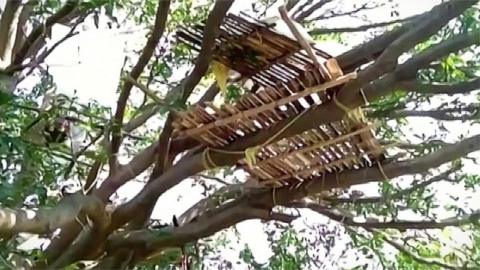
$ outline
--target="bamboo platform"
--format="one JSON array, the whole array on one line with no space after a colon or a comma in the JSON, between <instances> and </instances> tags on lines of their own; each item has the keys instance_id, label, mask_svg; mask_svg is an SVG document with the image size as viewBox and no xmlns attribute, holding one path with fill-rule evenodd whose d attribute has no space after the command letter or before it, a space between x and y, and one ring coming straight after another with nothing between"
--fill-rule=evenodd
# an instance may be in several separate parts
<instances>
[{"instance_id":1,"label":"bamboo platform","mask_svg":"<svg viewBox=\"0 0 480 270\"><path fill-rule=\"evenodd\" d=\"M286 87L270 88L242 96L235 104L224 104L219 108L211 103L200 104L196 106L189 111L183 112L176 112L178 116L173 124L175 129L175 136L180 137L186 136L194 138L208 145L217 147L226 146L235 140L248 134L253 133L259 130L266 129L286 118L300 113L314 106L321 104L330 99L327 94L327 90L343 85L346 82L356 77L356 73L351 73L334 80L318 85L313 82L298 83L296 89L291 89ZM304 85L314 85L309 87L304 88Z\"/></svg>"},{"instance_id":2,"label":"bamboo platform","mask_svg":"<svg viewBox=\"0 0 480 270\"><path fill-rule=\"evenodd\" d=\"M374 137L373 130L374 126L366 123L358 124L353 129L343 121L330 123L279 141L261 148L256 155L257 162L251 167L245 160L240 161L240 166L262 184L290 185L300 182L328 173L337 173L349 169L357 169L374 165L379 156L382 155L383 150Z\"/></svg>"},{"instance_id":3,"label":"bamboo platform","mask_svg":"<svg viewBox=\"0 0 480 270\"><path fill-rule=\"evenodd\" d=\"M240 73L241 77L250 79L255 83L254 89L262 87L277 87L280 83L287 84L293 80L298 80L302 81L315 79L318 85L326 80L316 72L304 72L313 69L314 65L313 61L301 47L298 42L272 30L268 24L245 16L239 16L232 14L228 14L221 25L219 36L216 40L216 47L213 59ZM184 27L177 34L178 39L198 53L201 47L204 24L202 23L188 28ZM314 46L314 52L320 62L324 62L333 56Z\"/></svg>"},{"instance_id":4,"label":"bamboo platform","mask_svg":"<svg viewBox=\"0 0 480 270\"><path fill-rule=\"evenodd\" d=\"M254 83L250 93L243 95L233 104L224 104L218 107L210 103L198 104L189 110L178 112L173 124L175 137L191 137L212 148L222 148L247 135L272 127L280 121L332 101L332 96L347 82L357 77L355 71L344 75L335 59L319 49L314 49L315 55L326 69L318 70L298 42L271 30L269 26L253 19L230 14L224 19L214 53L214 59L240 73L242 78L250 78ZM366 122L344 120L323 125L294 136L277 141L262 147L255 154L255 164L247 164L245 158L237 164L262 184L283 185L292 185L325 174L360 168L373 165L383 152L374 135L374 126ZM188 29L184 28L178 34L179 39L195 50L199 52L202 38L203 23Z\"/></svg>"}]
</instances>

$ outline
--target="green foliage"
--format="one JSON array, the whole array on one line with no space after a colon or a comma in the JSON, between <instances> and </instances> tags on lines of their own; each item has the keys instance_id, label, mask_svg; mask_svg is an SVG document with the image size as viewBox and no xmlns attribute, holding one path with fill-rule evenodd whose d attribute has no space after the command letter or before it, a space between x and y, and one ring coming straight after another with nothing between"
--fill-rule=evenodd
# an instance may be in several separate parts
<instances>
[{"instance_id":1,"label":"green foliage","mask_svg":"<svg viewBox=\"0 0 480 270\"><path fill-rule=\"evenodd\" d=\"M8 94L0 89L0 106L7 103L13 99L13 96Z\"/></svg>"},{"instance_id":2,"label":"green foliage","mask_svg":"<svg viewBox=\"0 0 480 270\"><path fill-rule=\"evenodd\" d=\"M313 38L316 41L322 42L323 41L332 41L337 42L341 44L344 44L345 42L345 34L343 33L330 33L326 34L314 35Z\"/></svg>"},{"instance_id":3,"label":"green foliage","mask_svg":"<svg viewBox=\"0 0 480 270\"><path fill-rule=\"evenodd\" d=\"M480 175L475 175L465 174L459 177L464 184L464 187L467 189L474 191L476 191L480 186Z\"/></svg>"},{"instance_id":4,"label":"green foliage","mask_svg":"<svg viewBox=\"0 0 480 270\"><path fill-rule=\"evenodd\" d=\"M267 269L280 269L285 270L304 269L308 262L307 248L304 241L300 235L292 229L288 229L283 232L279 240L275 242L272 246L272 250L274 254L273 258L271 260Z\"/></svg>"},{"instance_id":5,"label":"green foliage","mask_svg":"<svg viewBox=\"0 0 480 270\"><path fill-rule=\"evenodd\" d=\"M231 84L227 86L227 91L225 97L224 97L226 102L231 103L235 102L237 99L245 93L245 90L242 88Z\"/></svg>"},{"instance_id":6,"label":"green foliage","mask_svg":"<svg viewBox=\"0 0 480 270\"><path fill-rule=\"evenodd\" d=\"M254 269L259 270L273 269L284 270L291 270L304 269L309 265L310 261L307 249L308 249L306 241L298 232L291 228L287 228L282 231L277 239L272 241L271 248L273 255L270 259L269 262L263 265L256 262L251 250L247 245L240 253L240 259Z\"/></svg>"}]
</instances>

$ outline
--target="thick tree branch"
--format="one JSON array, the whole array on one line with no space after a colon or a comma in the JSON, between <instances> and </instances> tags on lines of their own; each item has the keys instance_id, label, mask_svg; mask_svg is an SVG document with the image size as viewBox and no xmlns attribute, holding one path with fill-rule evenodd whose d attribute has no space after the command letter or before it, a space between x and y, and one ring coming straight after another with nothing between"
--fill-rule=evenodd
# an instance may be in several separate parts
<instances>
[{"instance_id":1,"label":"thick tree branch","mask_svg":"<svg viewBox=\"0 0 480 270\"><path fill-rule=\"evenodd\" d=\"M20 17L22 9L22 5L21 0L12 0L6 2L4 10L1 14L0 21L0 70L1 70L9 65L11 61L15 40L17 29L17 23Z\"/></svg>"},{"instance_id":2,"label":"thick tree branch","mask_svg":"<svg viewBox=\"0 0 480 270\"><path fill-rule=\"evenodd\" d=\"M14 45L12 49L12 55L16 55L19 49L20 49L23 44L26 37L27 26L27 22L33 10L35 4L36 4L35 0L28 0L28 2L24 4L24 6L20 14L17 24L16 34L15 41Z\"/></svg>"},{"instance_id":3,"label":"thick tree branch","mask_svg":"<svg viewBox=\"0 0 480 270\"><path fill-rule=\"evenodd\" d=\"M401 66L396 73L399 80L405 79L409 79L415 75L417 70L426 67L432 62L443 57L447 56L451 53L456 52L473 45L480 44L480 30L475 30L467 33L457 35L445 41L443 41L421 52L414 57L410 59Z\"/></svg>"},{"instance_id":4,"label":"thick tree branch","mask_svg":"<svg viewBox=\"0 0 480 270\"><path fill-rule=\"evenodd\" d=\"M202 216L195 219L196 221L185 225L182 230L178 229L173 230L180 230L166 238L153 240L157 248L175 245L179 245L192 240L207 236L217 231L249 218L256 218L248 215L238 209L244 199L240 199L216 210L206 212ZM451 144L432 154L412 160L383 165L383 169L389 177L396 177L402 175L420 173L432 168L437 167L442 164L461 157L480 149L480 135L477 135L455 144ZM320 179L314 180L294 191L290 189L279 189L276 194L276 201L280 204L288 202L293 199L302 197L308 194L314 194L324 190L328 190L332 188L344 188L352 185L376 181L380 181L384 179L377 168L368 168L359 170L343 172L340 176L332 175L327 175L324 180ZM270 191L265 192L261 190L246 197L250 204L259 205L263 205L268 208L272 206L273 199ZM128 245L143 245L144 241L150 241L152 239L150 234L143 231L137 235L131 234L133 242L127 242ZM230 207L234 207L237 211L226 210ZM338 177L341 181L336 181ZM221 228L217 227L221 224Z\"/></svg>"},{"instance_id":5,"label":"thick tree branch","mask_svg":"<svg viewBox=\"0 0 480 270\"><path fill-rule=\"evenodd\" d=\"M117 189L131 179L135 177L145 170L153 164L158 146L157 144L153 144L139 153L127 164L119 168L115 173L108 176L99 189L94 191L94 196L100 199L104 202L107 202L111 194ZM71 222L62 228L62 231L59 238L55 238L48 247L45 252L48 261L54 261L64 252L67 247L75 238L82 228L75 222ZM93 184L99 169L101 168L101 162L95 162L97 166L90 171L89 178ZM94 242L97 243L102 239L97 237ZM85 234L85 237L91 237L91 234ZM45 267L40 265L40 268Z\"/></svg>"},{"instance_id":6,"label":"thick tree branch","mask_svg":"<svg viewBox=\"0 0 480 270\"><path fill-rule=\"evenodd\" d=\"M230 226L243 220L251 218L266 217L252 211L244 212L244 202L248 201L250 205L263 205L268 208L272 206L273 197L270 191L258 191L239 199L215 210L206 212L192 222L178 228L174 228L164 235L156 235L150 231L142 231L132 232L128 236L122 235L112 236L109 241L109 248L113 248L119 245L126 245L137 248L142 248L149 242L148 246L157 249L172 246L178 246L193 240L210 235L219 230ZM438 151L425 157L403 162L388 164L383 167L386 174L394 177L406 174L418 173L463 156L480 148L480 134L455 144L449 145ZM280 204L285 204L296 197L300 198L309 193L313 194L323 190L339 187L347 187L351 185L375 181L383 179L378 169L369 168L360 170L344 172L340 176L328 175L323 183L319 178L301 187L295 191L287 188L278 190L276 200ZM434 228L466 224L477 218L480 214L475 213L457 220L445 220L441 222L432 222L421 225L409 222L405 223L382 225L376 223L370 226L396 227L400 228L409 226L419 228L423 227ZM359 175L366 176L360 179ZM337 176L340 180L336 181Z\"/></svg>"},{"instance_id":7,"label":"thick tree branch","mask_svg":"<svg viewBox=\"0 0 480 270\"><path fill-rule=\"evenodd\" d=\"M395 229L403 231L409 229L425 230L426 229L442 229L449 226L461 226L473 223L479 220L480 216L480 211L477 211L470 214L459 217L452 217L437 221L428 220L412 221L398 220L387 222L372 221L360 222L355 221L352 215L342 213L342 212L335 208L328 207L314 202L309 202L304 201L300 202L295 202L287 204L288 207L305 208L312 210L333 220L348 226L357 227L361 227L367 229Z\"/></svg>"},{"instance_id":8,"label":"thick tree branch","mask_svg":"<svg viewBox=\"0 0 480 270\"><path fill-rule=\"evenodd\" d=\"M190 95L203 76L207 71L211 61L215 47L215 41L220 33L220 26L227 12L235 0L217 0L207 19L203 32L203 37L200 51L195 63L195 65L193 69L186 79L182 81L179 87L180 95L182 100L186 100Z\"/></svg>"},{"instance_id":9,"label":"thick tree branch","mask_svg":"<svg viewBox=\"0 0 480 270\"><path fill-rule=\"evenodd\" d=\"M325 5L333 1L334 0L320 0L320 1L310 6L309 8L298 13L299 14L293 17L297 22L302 22L309 16L317 10L321 8Z\"/></svg>"},{"instance_id":10,"label":"thick tree branch","mask_svg":"<svg viewBox=\"0 0 480 270\"><path fill-rule=\"evenodd\" d=\"M196 103L201 104L205 102L214 100L214 99L219 92L220 90L217 83L213 83L207 90L199 100L199 101Z\"/></svg>"},{"instance_id":11,"label":"thick tree branch","mask_svg":"<svg viewBox=\"0 0 480 270\"><path fill-rule=\"evenodd\" d=\"M397 177L403 175L421 173L425 172L432 168L435 168L443 164L463 157L473 152L480 150L480 135L475 135L453 144L450 144L431 154L410 160L398 162L394 162L382 165L383 170L389 178ZM334 188L346 188L358 184L366 183L374 181L379 181L388 180L383 177L378 167L374 167L357 170L342 172L338 185L335 179L336 175L328 176L324 180L318 179L308 186L309 193L317 193L323 190L328 190Z\"/></svg>"},{"instance_id":12,"label":"thick tree branch","mask_svg":"<svg viewBox=\"0 0 480 270\"><path fill-rule=\"evenodd\" d=\"M476 78L468 81L455 84L428 84L413 80L409 81L402 81L398 82L398 86L404 89L408 92L417 92L421 94L446 94L450 95L459 94L466 94L476 90L480 90L480 78Z\"/></svg>"},{"instance_id":13,"label":"thick tree branch","mask_svg":"<svg viewBox=\"0 0 480 270\"><path fill-rule=\"evenodd\" d=\"M165 29L170 4L170 0L159 0L156 13L155 21L152 32L136 64L132 69L129 75L130 78L137 80L140 75L152 56L155 49ZM123 119L125 110L130 93L133 85L130 81L125 81L121 89L119 98L118 98L116 110L114 117L114 126L112 134L111 146L110 169L114 169L116 162L116 156L121 144L122 137L121 132L121 128L123 124Z\"/></svg>"},{"instance_id":14,"label":"thick tree branch","mask_svg":"<svg viewBox=\"0 0 480 270\"><path fill-rule=\"evenodd\" d=\"M455 169L450 169L425 181L416 184L410 187L399 191L387 197L379 196L374 197L358 198L341 198L331 197L323 198L327 201L331 202L332 204L351 203L355 204L374 203L383 203L392 200L399 199L418 190L422 189L432 184L440 181L445 180L451 181L447 176L452 173Z\"/></svg>"},{"instance_id":15,"label":"thick tree branch","mask_svg":"<svg viewBox=\"0 0 480 270\"><path fill-rule=\"evenodd\" d=\"M156 156L159 149L160 148L158 144L153 144L148 147L136 155L134 157L129 163L125 165L120 167L116 172L105 179L99 189L94 191L95 196L105 201L109 198L111 194L128 181L133 178L137 176L144 171L153 164Z\"/></svg>"},{"instance_id":16,"label":"thick tree branch","mask_svg":"<svg viewBox=\"0 0 480 270\"><path fill-rule=\"evenodd\" d=\"M16 234L21 232L25 232L37 234L46 234L52 232L56 229L82 216L88 216L91 221L98 226L104 226L106 218L104 210L105 205L98 198L91 196L86 196L79 194L74 194L63 198L56 207L51 209L41 209L37 211L27 210L17 210L5 208L0 210L0 235L5 235Z\"/></svg>"},{"instance_id":17,"label":"thick tree branch","mask_svg":"<svg viewBox=\"0 0 480 270\"><path fill-rule=\"evenodd\" d=\"M159 249L171 246L178 246L190 241L207 236L243 220L253 218L265 218L264 212L252 211L251 206L255 205L256 209L260 208L267 209L273 206L273 200L282 205L310 194L315 194L321 191L336 188L345 188L351 185L384 180L378 168L366 168L361 170L345 171L338 175L328 175L323 179L317 179L305 184L294 190L287 188L277 189L275 201L272 197L273 193L268 190L252 190L241 197L220 207L209 210L200 215L191 219L192 221L179 228L169 228L166 234L161 233L157 234L151 231L144 230L131 232L127 236L123 234L117 234L111 237L108 243L110 251L125 245L136 249L145 250L145 242L151 249L137 255L143 257ZM382 165L383 169L389 177L396 177L402 175L420 173L449 161L459 158L480 149L480 134L455 144L451 144L432 154L412 160Z\"/></svg>"},{"instance_id":18,"label":"thick tree branch","mask_svg":"<svg viewBox=\"0 0 480 270\"><path fill-rule=\"evenodd\" d=\"M153 104L147 104L143 110L144 111L134 118L132 118L129 122L124 125L123 130L125 133L129 133L141 126L152 117L157 114L162 107L163 106L155 104L151 103Z\"/></svg>"},{"instance_id":19,"label":"thick tree branch","mask_svg":"<svg viewBox=\"0 0 480 270\"><path fill-rule=\"evenodd\" d=\"M448 108L444 109L423 111L411 110L397 110L386 113L374 113L370 115L373 117L380 118L393 118L416 117L430 117L439 120L452 121L457 120L461 121L474 120L479 119L478 112L480 109L479 105L473 105L469 106L456 108Z\"/></svg>"},{"instance_id":20,"label":"thick tree branch","mask_svg":"<svg viewBox=\"0 0 480 270\"><path fill-rule=\"evenodd\" d=\"M368 83L389 72L395 69L399 56L412 48L417 44L426 40L432 35L439 31L447 22L463 13L468 8L478 1L473 0L467 0L463 1L452 1L441 4L433 8L429 15L429 19L407 31L402 35L391 43L380 55L374 63L359 73L357 79L347 84L341 91L345 95L350 95L350 97L355 99L359 90ZM428 63L444 55L445 49L441 48L443 53L436 53L434 49L429 50L429 54L423 52L402 65L404 69L400 70L399 72L410 70L410 66L415 67L419 66L429 59L431 59ZM451 42L447 41L437 45L443 47L445 43L448 43L447 47L454 50ZM432 59L433 55L437 57Z\"/></svg>"},{"instance_id":21,"label":"thick tree branch","mask_svg":"<svg viewBox=\"0 0 480 270\"><path fill-rule=\"evenodd\" d=\"M402 26L382 34L363 44L361 44L346 52L336 57L337 61L342 69L346 72L350 72L364 64L368 63L376 59L385 49L389 44L413 27L417 26L421 21L421 19L427 17L429 13L418 16L420 17Z\"/></svg>"},{"instance_id":22,"label":"thick tree branch","mask_svg":"<svg viewBox=\"0 0 480 270\"><path fill-rule=\"evenodd\" d=\"M274 220L285 222L290 222L298 217L292 216L279 213L272 213L267 209L263 209L249 206L246 200L242 200L229 203L222 209L213 213L206 213L195 221L180 227L168 227L161 230L162 231L144 230L133 231L126 233L120 233L113 235L108 239L107 246L107 250L114 250L123 247L140 250L144 250L143 254L138 252L141 256L153 255L154 251L169 247L179 247L191 241L211 235L216 232L229 227L241 221L251 219Z\"/></svg>"},{"instance_id":23,"label":"thick tree branch","mask_svg":"<svg viewBox=\"0 0 480 270\"><path fill-rule=\"evenodd\" d=\"M154 168L149 178L149 182L154 180L163 174L166 169L170 166L173 161L173 158L169 156L170 150L170 142L171 136L173 129L172 125L173 119L173 114L169 113L165 122L164 127L159 137L158 141L158 145L161 146L157 152L155 164ZM152 200L149 204L138 211L136 216L131 220L129 228L133 228L137 229L142 227L148 220L155 206L156 200Z\"/></svg>"},{"instance_id":24,"label":"thick tree branch","mask_svg":"<svg viewBox=\"0 0 480 270\"><path fill-rule=\"evenodd\" d=\"M315 195L328 190L339 188L348 188L355 185L373 182L387 181L396 177L413 174L424 173L430 169L439 167L441 165L464 157L471 153L480 150L480 135L476 135L453 144L449 144L434 152L425 156L404 161L385 163L381 165L384 175L378 166L371 167L355 170L346 170L338 174L333 173L315 178L310 181L305 183L294 190L287 188L276 189L275 198L271 191L264 192L260 191L252 195L250 199L256 198L253 203L257 205L273 206L274 201L280 205L312 195ZM385 180L384 174L389 178Z\"/></svg>"},{"instance_id":25,"label":"thick tree branch","mask_svg":"<svg viewBox=\"0 0 480 270\"><path fill-rule=\"evenodd\" d=\"M286 9L289 11L297 5L300 0L288 0L286 4Z\"/></svg>"},{"instance_id":26,"label":"thick tree branch","mask_svg":"<svg viewBox=\"0 0 480 270\"><path fill-rule=\"evenodd\" d=\"M77 8L79 1L77 0L68 0L63 7L51 16L47 18L44 24L40 25L34 29L32 31L24 41L22 46L14 57L14 59L11 65L8 69L12 68L16 66L21 65L27 55L31 49L31 48L35 46L41 36L45 33L46 29L50 29L53 25L59 22L66 17L73 11Z\"/></svg>"},{"instance_id":27,"label":"thick tree branch","mask_svg":"<svg viewBox=\"0 0 480 270\"><path fill-rule=\"evenodd\" d=\"M223 187L219 189L213 194L208 197L203 199L199 201L191 207L186 211L178 218L179 224L185 224L191 222L193 219L207 211L215 208L222 204L224 201L233 199L238 198L243 194L244 188L243 184L239 184L235 185L228 185Z\"/></svg>"},{"instance_id":28,"label":"thick tree branch","mask_svg":"<svg viewBox=\"0 0 480 270\"><path fill-rule=\"evenodd\" d=\"M411 79L419 69L426 67L428 64L437 59L448 55L449 54L478 43L480 42L480 32L477 30L469 33L458 35L448 40L431 47L414 56L401 65L396 68L393 72L388 74L382 78L372 82L364 87L363 91L367 99L371 101L377 99L390 93L395 86L400 82ZM352 92L343 91L345 95L343 99L359 100L362 94L357 90L356 94L352 88ZM477 80L466 82L459 85L465 89L471 89L476 87ZM443 90L445 90L445 85Z\"/></svg>"}]
</instances>

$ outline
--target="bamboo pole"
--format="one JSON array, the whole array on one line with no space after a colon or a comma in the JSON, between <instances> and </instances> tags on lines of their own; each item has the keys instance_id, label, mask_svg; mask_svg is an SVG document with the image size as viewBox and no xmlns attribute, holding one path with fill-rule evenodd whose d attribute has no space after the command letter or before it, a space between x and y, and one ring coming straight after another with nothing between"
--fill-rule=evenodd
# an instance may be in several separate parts
<instances>
[{"instance_id":1,"label":"bamboo pole","mask_svg":"<svg viewBox=\"0 0 480 270\"><path fill-rule=\"evenodd\" d=\"M293 22L293 21L289 16L285 6L283 6L283 5L279 7L279 12L281 16L282 20L284 20L291 32L297 40L298 42L301 46L306 52L309 56L313 62L316 68L319 69L322 74L323 77L328 80L331 80L332 78L330 74L326 68L320 63L319 63L317 58L311 46L302 35L298 30Z\"/></svg>"}]
</instances>

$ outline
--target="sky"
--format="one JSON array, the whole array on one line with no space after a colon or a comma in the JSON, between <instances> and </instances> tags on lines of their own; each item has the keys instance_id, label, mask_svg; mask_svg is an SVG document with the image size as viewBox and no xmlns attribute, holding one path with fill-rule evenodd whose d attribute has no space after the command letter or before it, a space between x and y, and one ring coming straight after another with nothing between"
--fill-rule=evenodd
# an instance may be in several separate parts
<instances>
[{"instance_id":1,"label":"sky","mask_svg":"<svg viewBox=\"0 0 480 270\"><path fill-rule=\"evenodd\" d=\"M133 48L138 48L143 44L145 31L131 26L114 30L106 28L104 23L102 29L96 29L90 24L80 29L80 34L70 39L58 47L46 61L54 78L60 92L72 95L76 89L77 96L83 101L95 100L101 104L111 107L113 113L116 103L116 92L120 76L120 70L126 56L130 56ZM170 221L173 214L179 216L193 204L203 198L201 194L202 189L197 186L192 186L193 180L189 178L173 188L160 197L153 215L154 218ZM242 237L242 241L252 249L255 259L259 262L266 262L271 255L261 223L256 220L241 222L236 227ZM440 0L394 0L401 17L406 17L424 12L440 2ZM132 181L118 190L117 195L122 198L130 198L140 191L143 186L142 182ZM331 48L326 50L336 55L350 46L361 42L364 37L360 34L349 35L346 45ZM436 127L434 122L428 119L415 119L411 126L416 126L416 131L429 133ZM388 21L390 17L389 9L366 13L365 17L374 22ZM305 220L311 222L326 223L327 219L310 211L303 211ZM354 26L359 24L358 19L347 18L336 20L331 27ZM51 44L66 34L67 29L59 24L53 27ZM253 1L237 0L229 11L236 14ZM276 7L272 7L266 16L278 16ZM229 251L225 251L224 257L236 257L237 253ZM364 188L367 193L373 194L377 193L376 189ZM179 79L183 76L185 72L176 72L173 76ZM303 221L294 222L295 226L301 226ZM458 126L458 124L450 124L453 131ZM236 176L241 178L245 176L237 171ZM453 134L451 138L454 142L458 134ZM161 207L170 205L175 202L176 207ZM478 127L472 133L478 133ZM480 204L480 199L473 202ZM344 4L349 4L349 1L343 1ZM26 80L25 84L31 83Z\"/></svg>"}]
</instances>

